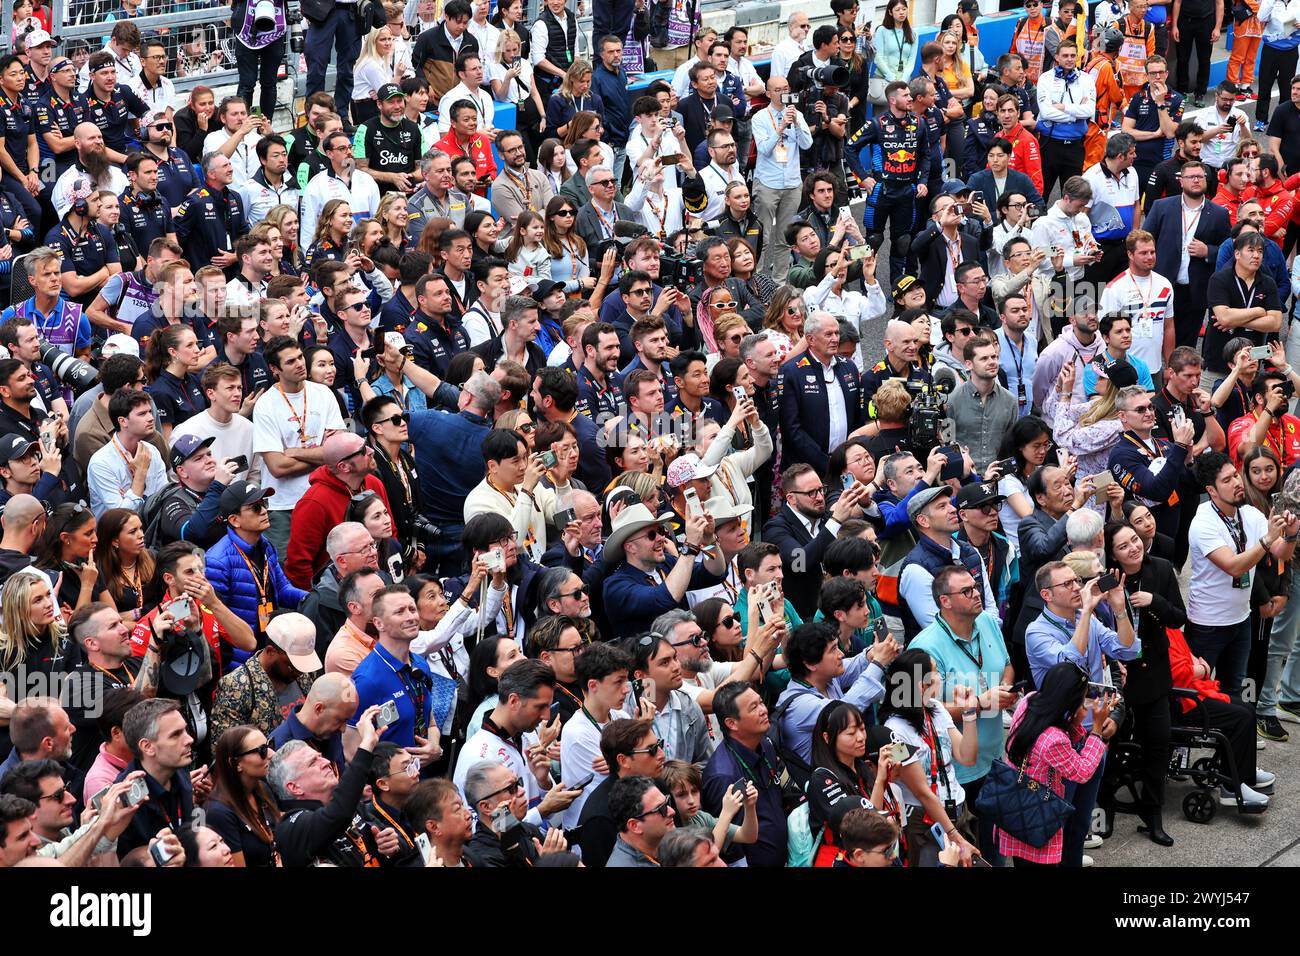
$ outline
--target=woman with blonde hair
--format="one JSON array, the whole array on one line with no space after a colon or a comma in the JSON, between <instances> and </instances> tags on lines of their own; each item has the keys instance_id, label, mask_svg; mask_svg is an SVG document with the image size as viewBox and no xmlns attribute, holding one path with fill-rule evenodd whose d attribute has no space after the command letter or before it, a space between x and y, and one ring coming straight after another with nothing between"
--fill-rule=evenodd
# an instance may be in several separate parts
<instances>
[{"instance_id":1,"label":"woman with blonde hair","mask_svg":"<svg viewBox=\"0 0 1300 956\"><path fill-rule=\"evenodd\" d=\"M371 30L363 40L361 52L354 66L354 81L351 104L352 120L355 125L374 120L379 114L377 95L379 89L385 84L400 82L401 75L405 70L405 64L397 64L396 73L391 63L395 39L385 25Z\"/></svg>"},{"instance_id":2,"label":"woman with blonde hair","mask_svg":"<svg viewBox=\"0 0 1300 956\"><path fill-rule=\"evenodd\" d=\"M376 212L374 219L382 228L381 242L391 246L400 253L408 250L410 241L407 235L408 209L405 195L399 191L391 191L382 198Z\"/></svg>"},{"instance_id":3,"label":"woman with blonde hair","mask_svg":"<svg viewBox=\"0 0 1300 956\"><path fill-rule=\"evenodd\" d=\"M1076 366L1072 363L1067 363L1058 376L1055 389L1049 390L1044 404L1043 417L1051 428L1057 445L1078 460L1078 476L1094 475L1108 470L1110 453L1124 432L1118 404L1123 385L1136 383L1136 371L1125 363L1121 369L1116 362L1106 371L1098 371L1096 396L1086 403L1071 403ZM1099 493L1087 503L1095 510L1104 511L1109 502L1113 516L1122 521L1122 516L1123 488L1116 483L1111 484L1114 489Z\"/></svg>"},{"instance_id":4,"label":"woman with blonde hair","mask_svg":"<svg viewBox=\"0 0 1300 956\"><path fill-rule=\"evenodd\" d=\"M791 285L782 285L773 293L763 317L762 328L768 331L767 339L775 345L779 362L783 363L793 356L801 353L808 347L803 334L803 325L808 313L800 291Z\"/></svg>"},{"instance_id":5,"label":"woman with blonde hair","mask_svg":"<svg viewBox=\"0 0 1300 956\"><path fill-rule=\"evenodd\" d=\"M276 226L280 230L283 248L280 264L280 270L282 274L299 275L307 267L297 241L299 229L298 213L295 207L283 204L273 207L264 217L263 222Z\"/></svg>"},{"instance_id":6,"label":"woman with blonde hair","mask_svg":"<svg viewBox=\"0 0 1300 956\"><path fill-rule=\"evenodd\" d=\"M20 667L47 674L63 670L67 643L66 625L56 616L55 599L48 575L34 568L23 568L9 577L0 593L0 671L12 671Z\"/></svg>"},{"instance_id":7,"label":"woman with blonde hair","mask_svg":"<svg viewBox=\"0 0 1300 956\"><path fill-rule=\"evenodd\" d=\"M553 130L557 136L563 137L567 132L570 123L577 114L587 110L593 112L603 119L605 115L603 99L591 90L593 73L592 63L585 59L577 57L566 72L559 88L549 99L546 110L546 128Z\"/></svg>"},{"instance_id":8,"label":"woman with blonde hair","mask_svg":"<svg viewBox=\"0 0 1300 956\"><path fill-rule=\"evenodd\" d=\"M535 148L534 144L544 129L545 106L534 76L533 64L522 54L521 37L512 29L506 28L501 31L496 46L496 63L492 65L489 78L493 95L497 102L514 104L516 109L515 129L523 135L531 153Z\"/></svg>"}]
</instances>

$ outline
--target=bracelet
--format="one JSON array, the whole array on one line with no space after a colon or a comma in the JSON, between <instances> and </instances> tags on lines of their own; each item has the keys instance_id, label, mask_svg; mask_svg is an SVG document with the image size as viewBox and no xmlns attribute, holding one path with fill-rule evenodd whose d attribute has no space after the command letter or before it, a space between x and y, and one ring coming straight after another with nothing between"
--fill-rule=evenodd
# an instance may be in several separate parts
<instances>
[{"instance_id":1,"label":"bracelet","mask_svg":"<svg viewBox=\"0 0 1300 956\"><path fill-rule=\"evenodd\" d=\"M964 710L962 713L963 720L975 720L978 716L978 710Z\"/></svg>"},{"instance_id":2,"label":"bracelet","mask_svg":"<svg viewBox=\"0 0 1300 956\"><path fill-rule=\"evenodd\" d=\"M1266 535L1258 539L1258 544L1267 552L1274 542L1270 542L1266 541Z\"/></svg>"}]
</instances>

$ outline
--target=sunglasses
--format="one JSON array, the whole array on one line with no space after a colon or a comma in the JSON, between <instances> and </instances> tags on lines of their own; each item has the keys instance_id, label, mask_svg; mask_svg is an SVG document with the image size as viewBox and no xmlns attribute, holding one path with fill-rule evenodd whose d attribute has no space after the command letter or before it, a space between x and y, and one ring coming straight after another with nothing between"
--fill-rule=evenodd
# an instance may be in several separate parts
<instances>
[{"instance_id":1,"label":"sunglasses","mask_svg":"<svg viewBox=\"0 0 1300 956\"><path fill-rule=\"evenodd\" d=\"M173 128L173 124L167 122L153 123L153 127L161 131L171 131Z\"/></svg>"},{"instance_id":2,"label":"sunglasses","mask_svg":"<svg viewBox=\"0 0 1300 956\"><path fill-rule=\"evenodd\" d=\"M343 307L338 311L343 312L360 312L363 310L368 310L369 306L365 301L361 301L348 306Z\"/></svg>"},{"instance_id":3,"label":"sunglasses","mask_svg":"<svg viewBox=\"0 0 1300 956\"><path fill-rule=\"evenodd\" d=\"M729 615L719 620L717 626L724 627L729 629L735 626L738 618L734 615Z\"/></svg>"},{"instance_id":4,"label":"sunglasses","mask_svg":"<svg viewBox=\"0 0 1300 956\"><path fill-rule=\"evenodd\" d=\"M271 749L270 743L264 743L259 746L240 753L236 754L236 758L242 758L256 753L262 760L266 758Z\"/></svg>"},{"instance_id":5,"label":"sunglasses","mask_svg":"<svg viewBox=\"0 0 1300 956\"><path fill-rule=\"evenodd\" d=\"M503 793L509 793L513 795L519 792L524 785L521 779L517 778L511 783L484 796L480 801L486 800Z\"/></svg>"},{"instance_id":6,"label":"sunglasses","mask_svg":"<svg viewBox=\"0 0 1300 956\"><path fill-rule=\"evenodd\" d=\"M588 595L588 587L584 585L575 589L571 592L559 592L556 596L563 599L575 599Z\"/></svg>"},{"instance_id":7,"label":"sunglasses","mask_svg":"<svg viewBox=\"0 0 1300 956\"><path fill-rule=\"evenodd\" d=\"M669 642L670 646L675 648L689 645L696 647L704 647L707 642L703 635L698 633L687 639L679 642Z\"/></svg>"},{"instance_id":8,"label":"sunglasses","mask_svg":"<svg viewBox=\"0 0 1300 956\"><path fill-rule=\"evenodd\" d=\"M656 807L635 815L630 819L643 819L648 816L659 815L667 819L672 817L673 811L670 804L672 798L666 797L662 803Z\"/></svg>"},{"instance_id":9,"label":"sunglasses","mask_svg":"<svg viewBox=\"0 0 1300 956\"><path fill-rule=\"evenodd\" d=\"M358 456L370 454L371 452L370 446L366 445L365 444L352 453L343 457L339 462L347 461Z\"/></svg>"},{"instance_id":10,"label":"sunglasses","mask_svg":"<svg viewBox=\"0 0 1300 956\"><path fill-rule=\"evenodd\" d=\"M47 795L41 796L39 800L50 800L61 803L64 799L68 792L68 788L65 784L52 793Z\"/></svg>"},{"instance_id":11,"label":"sunglasses","mask_svg":"<svg viewBox=\"0 0 1300 956\"><path fill-rule=\"evenodd\" d=\"M604 179L590 183L589 185L594 187L597 186L613 186L615 181L611 178L609 179Z\"/></svg>"},{"instance_id":12,"label":"sunglasses","mask_svg":"<svg viewBox=\"0 0 1300 956\"><path fill-rule=\"evenodd\" d=\"M242 506L256 513L264 512L268 510L268 506L265 500L259 500L255 502L244 506Z\"/></svg>"},{"instance_id":13,"label":"sunglasses","mask_svg":"<svg viewBox=\"0 0 1300 956\"><path fill-rule=\"evenodd\" d=\"M729 301L715 302L711 303L711 308L722 310L734 310L737 306L737 302L734 300L727 300Z\"/></svg>"},{"instance_id":14,"label":"sunglasses","mask_svg":"<svg viewBox=\"0 0 1300 956\"><path fill-rule=\"evenodd\" d=\"M388 418L377 420L375 424L388 424L397 427L410 422L411 418L410 414L406 412L402 412L394 415Z\"/></svg>"},{"instance_id":15,"label":"sunglasses","mask_svg":"<svg viewBox=\"0 0 1300 956\"><path fill-rule=\"evenodd\" d=\"M666 538L669 536L660 529L656 527L648 530L644 535L644 539L648 542L652 542L660 538Z\"/></svg>"},{"instance_id":16,"label":"sunglasses","mask_svg":"<svg viewBox=\"0 0 1300 956\"><path fill-rule=\"evenodd\" d=\"M656 742L644 748L633 749L630 753L634 754L643 753L652 757L656 756L660 751L664 749L664 745L662 741L656 739ZM648 813L656 812L658 811L648 811ZM641 814L643 816L648 814Z\"/></svg>"},{"instance_id":17,"label":"sunglasses","mask_svg":"<svg viewBox=\"0 0 1300 956\"><path fill-rule=\"evenodd\" d=\"M561 216L568 217L572 217L576 215L576 211L572 209L561 209L563 210L558 210L552 215L557 217Z\"/></svg>"}]
</instances>

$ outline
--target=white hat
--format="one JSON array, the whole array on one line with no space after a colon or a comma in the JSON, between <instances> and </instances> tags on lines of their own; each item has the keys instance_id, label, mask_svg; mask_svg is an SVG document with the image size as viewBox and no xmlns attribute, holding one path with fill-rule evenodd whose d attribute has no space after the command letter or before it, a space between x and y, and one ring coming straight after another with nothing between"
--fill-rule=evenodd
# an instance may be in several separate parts
<instances>
[{"instance_id":1,"label":"white hat","mask_svg":"<svg viewBox=\"0 0 1300 956\"><path fill-rule=\"evenodd\" d=\"M624 509L612 520L611 533L605 544L605 551L621 555L624 545L629 538L637 533L653 526L667 527L673 520L671 516L655 517L644 504L637 503Z\"/></svg>"},{"instance_id":2,"label":"white hat","mask_svg":"<svg viewBox=\"0 0 1300 956\"><path fill-rule=\"evenodd\" d=\"M127 354L136 358L140 357L139 342L130 335L121 332L109 335L103 345L101 352L102 359L121 354Z\"/></svg>"},{"instance_id":3,"label":"white hat","mask_svg":"<svg viewBox=\"0 0 1300 956\"><path fill-rule=\"evenodd\" d=\"M704 505L704 511L714 519L715 527L736 519L743 518L753 512L753 506L748 504L738 504L725 497L715 497L707 501Z\"/></svg>"}]
</instances>

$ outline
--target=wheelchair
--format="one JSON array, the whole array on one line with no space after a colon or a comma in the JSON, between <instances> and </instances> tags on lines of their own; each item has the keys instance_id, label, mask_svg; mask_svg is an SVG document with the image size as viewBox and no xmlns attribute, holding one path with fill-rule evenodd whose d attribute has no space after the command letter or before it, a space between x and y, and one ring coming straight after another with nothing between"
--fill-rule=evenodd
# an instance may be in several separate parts
<instances>
[{"instance_id":1,"label":"wheelchair","mask_svg":"<svg viewBox=\"0 0 1300 956\"><path fill-rule=\"evenodd\" d=\"M1208 824L1219 810L1218 789L1224 786L1236 792L1240 776L1230 741L1224 733L1210 726L1207 716L1202 708L1200 725L1175 724L1171 727L1169 779L1181 782L1191 780L1196 788L1185 795L1182 801L1182 812L1189 822ZM1107 773L1115 781L1110 806L1113 811L1134 814L1139 812L1137 772L1141 751L1140 743L1130 739L1112 744L1108 760ZM1179 699L1198 700L1197 691L1175 687L1170 693L1172 707ZM1246 806L1238 793L1235 798L1238 813L1248 814L1262 813L1266 807ZM1190 751L1207 748L1214 751L1213 756L1203 756L1189 762ZM1183 716L1179 707L1176 716ZM1129 798L1120 797L1126 791Z\"/></svg>"}]
</instances>

